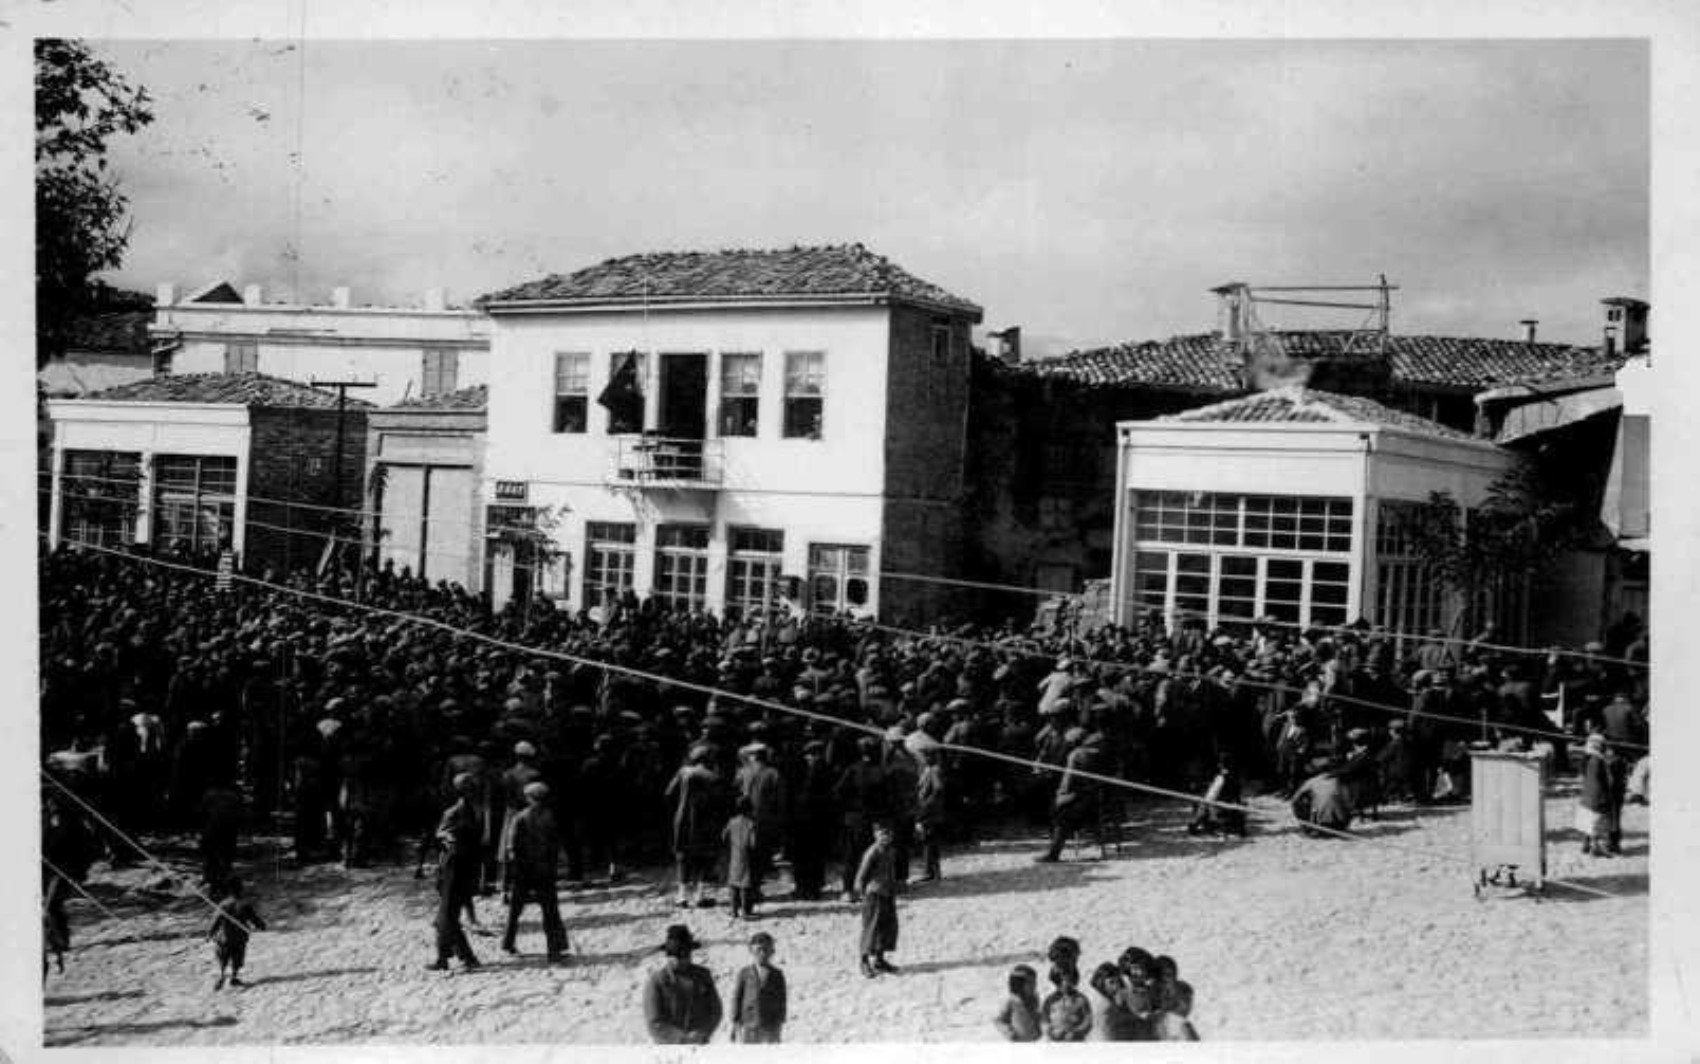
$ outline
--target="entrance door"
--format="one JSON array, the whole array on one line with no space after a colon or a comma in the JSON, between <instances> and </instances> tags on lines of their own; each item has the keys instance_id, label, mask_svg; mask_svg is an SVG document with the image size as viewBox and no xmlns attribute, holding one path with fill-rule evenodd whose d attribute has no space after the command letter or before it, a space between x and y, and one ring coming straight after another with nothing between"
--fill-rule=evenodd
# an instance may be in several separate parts
<instances>
[{"instance_id":1,"label":"entrance door","mask_svg":"<svg viewBox=\"0 0 1700 1064\"><path fill-rule=\"evenodd\" d=\"M700 440L706 436L707 400L707 354L666 353L660 358L659 430L663 437L675 439Z\"/></svg>"}]
</instances>

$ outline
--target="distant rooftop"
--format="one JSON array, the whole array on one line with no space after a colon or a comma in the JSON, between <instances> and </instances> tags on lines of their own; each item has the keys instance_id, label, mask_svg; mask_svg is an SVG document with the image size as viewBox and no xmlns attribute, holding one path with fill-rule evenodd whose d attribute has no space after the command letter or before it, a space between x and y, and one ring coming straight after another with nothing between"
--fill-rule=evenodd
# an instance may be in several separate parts
<instances>
[{"instance_id":1,"label":"distant rooftop","mask_svg":"<svg viewBox=\"0 0 1700 1064\"><path fill-rule=\"evenodd\" d=\"M418 396L405 399L395 404L391 409L400 410L433 410L456 411L485 410L488 405L488 386L480 384L452 392L430 396Z\"/></svg>"},{"instance_id":2,"label":"distant rooftop","mask_svg":"<svg viewBox=\"0 0 1700 1064\"><path fill-rule=\"evenodd\" d=\"M82 396L87 400L162 403L237 404L251 407L329 409L337 406L337 394L294 381L256 373L201 373L158 376ZM347 401L348 408L369 408L373 405L350 395Z\"/></svg>"},{"instance_id":3,"label":"distant rooftop","mask_svg":"<svg viewBox=\"0 0 1700 1064\"><path fill-rule=\"evenodd\" d=\"M1446 439L1471 440L1476 438L1431 420L1390 408L1368 399L1309 389L1297 385L1256 393L1156 419L1160 422L1267 423L1322 423L1372 425L1390 427Z\"/></svg>"},{"instance_id":4,"label":"distant rooftop","mask_svg":"<svg viewBox=\"0 0 1700 1064\"><path fill-rule=\"evenodd\" d=\"M1623 353L1608 354L1596 347L1511 340L1389 334L1387 347L1394 384L1478 390L1516 384L1531 384L1612 374L1626 359ZM1082 351L1023 364L1022 369L1037 375L1060 377L1091 385L1159 387L1229 394L1245 390L1242 377L1243 355L1217 333L1204 333ZM1272 332L1288 355L1298 359L1325 357L1365 357L1350 353L1351 331L1288 331Z\"/></svg>"},{"instance_id":5,"label":"distant rooftop","mask_svg":"<svg viewBox=\"0 0 1700 1064\"><path fill-rule=\"evenodd\" d=\"M969 314L979 321L983 310L972 302L917 277L860 244L782 249L638 254L614 259L564 275L557 274L481 297L478 304L492 308L529 302L582 304L705 301L777 301L789 298L872 296Z\"/></svg>"}]
</instances>

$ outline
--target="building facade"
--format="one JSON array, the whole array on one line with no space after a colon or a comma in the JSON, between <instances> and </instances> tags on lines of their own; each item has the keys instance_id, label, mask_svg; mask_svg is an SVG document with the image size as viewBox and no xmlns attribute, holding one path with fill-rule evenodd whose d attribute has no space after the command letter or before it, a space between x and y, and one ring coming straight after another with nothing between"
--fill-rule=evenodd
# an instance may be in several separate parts
<instances>
[{"instance_id":1,"label":"building facade","mask_svg":"<svg viewBox=\"0 0 1700 1064\"><path fill-rule=\"evenodd\" d=\"M1364 399L1290 387L1207 406L1183 414L1118 425L1119 450L1115 480L1115 549L1111 577L1112 618L1124 625L1155 612L1172 625L1187 618L1230 627L1265 617L1296 625L1345 625L1361 618L1412 635L1451 626L1454 605L1417 556L1406 530L1408 514L1438 492L1447 492L1466 510L1482 503L1490 486L1511 464L1510 456L1491 443ZM1507 587L1494 607L1501 631L1519 626L1523 590Z\"/></svg>"},{"instance_id":2,"label":"building facade","mask_svg":"<svg viewBox=\"0 0 1700 1064\"><path fill-rule=\"evenodd\" d=\"M490 386L486 539L492 601L498 607L527 587L571 610L601 608L628 592L680 609L737 614L786 602L803 610L889 615L928 608L945 597L946 587L885 577L887 573L943 574L959 571L971 328L980 308L916 277L860 246L633 256L496 293L480 301L493 320L492 358L501 369Z\"/></svg>"},{"instance_id":3,"label":"building facade","mask_svg":"<svg viewBox=\"0 0 1700 1064\"><path fill-rule=\"evenodd\" d=\"M174 285L160 285L150 332L160 356L160 371L185 374L250 372L297 381L352 381L373 385L351 393L382 407L413 398L430 398L488 382L489 372L488 320L476 310L447 307L440 290L429 291L421 307L352 306L348 288L335 289L329 305L265 303L260 286L248 285L241 292L221 281L179 298Z\"/></svg>"},{"instance_id":4,"label":"building facade","mask_svg":"<svg viewBox=\"0 0 1700 1064\"><path fill-rule=\"evenodd\" d=\"M359 549L358 523L347 519L347 508L359 506L366 405L354 399L339 411L337 397L296 383L252 374L208 374L153 378L75 399L48 401L53 433L48 541L111 547L140 546L154 552L206 557L228 548L247 571L291 570Z\"/></svg>"},{"instance_id":5,"label":"building facade","mask_svg":"<svg viewBox=\"0 0 1700 1064\"><path fill-rule=\"evenodd\" d=\"M484 588L483 493L488 386L480 385L445 395L413 399L368 413L366 445L366 537L377 563L430 581L454 583L475 594Z\"/></svg>"}]
</instances>

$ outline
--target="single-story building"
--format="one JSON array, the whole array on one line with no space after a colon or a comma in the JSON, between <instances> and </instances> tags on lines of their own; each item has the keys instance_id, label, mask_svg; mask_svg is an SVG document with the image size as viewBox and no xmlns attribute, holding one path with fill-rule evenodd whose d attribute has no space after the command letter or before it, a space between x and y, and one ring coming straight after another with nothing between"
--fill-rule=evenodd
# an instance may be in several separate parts
<instances>
[{"instance_id":1,"label":"single-story building","mask_svg":"<svg viewBox=\"0 0 1700 1064\"><path fill-rule=\"evenodd\" d=\"M368 404L351 398L342 407L336 394L258 373L159 376L74 399L48 401L52 426L50 547L66 542L111 546L145 545L154 551L206 556L228 547L246 570L313 568L340 543L352 550L358 545L361 483Z\"/></svg>"},{"instance_id":2,"label":"single-story building","mask_svg":"<svg viewBox=\"0 0 1700 1064\"><path fill-rule=\"evenodd\" d=\"M1406 533L1406 516L1437 492L1447 492L1466 510L1482 503L1491 484L1511 465L1512 457L1491 442L1373 401L1294 386L1255 394L1152 420L1119 423L1111 597L1115 622L1126 624L1157 610L1172 624L1180 617L1198 617L1210 625L1244 623L1266 616L1295 624L1344 625L1363 617L1397 631L1415 633L1450 624L1446 592L1429 576ZM1511 635L1521 627L1523 589L1508 587L1493 608L1501 631Z\"/></svg>"}]
</instances>

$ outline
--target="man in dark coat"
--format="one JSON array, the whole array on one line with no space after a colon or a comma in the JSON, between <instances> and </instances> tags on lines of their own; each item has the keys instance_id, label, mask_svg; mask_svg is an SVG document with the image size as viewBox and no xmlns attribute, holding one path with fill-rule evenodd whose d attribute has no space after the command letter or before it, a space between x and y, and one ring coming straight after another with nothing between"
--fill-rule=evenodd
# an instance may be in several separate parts
<instances>
[{"instance_id":1,"label":"man in dark coat","mask_svg":"<svg viewBox=\"0 0 1700 1064\"><path fill-rule=\"evenodd\" d=\"M1076 736L1075 744L1068 754L1063 775L1053 801L1050 845L1046 853L1036 859L1042 863L1052 863L1060 860L1062 850L1068 838L1079 828L1097 821L1100 797L1100 784L1084 774L1102 772L1102 734L1095 732Z\"/></svg>"},{"instance_id":2,"label":"man in dark coat","mask_svg":"<svg viewBox=\"0 0 1700 1064\"><path fill-rule=\"evenodd\" d=\"M509 890L507 920L501 948L509 954L516 952L516 937L519 918L526 905L535 900L541 910L549 964L562 962L567 946L567 939L557 903L556 874L560 844L555 816L548 806L549 790L546 784L534 780L523 787L523 797L527 806L512 818L508 827L502 859L509 875Z\"/></svg>"},{"instance_id":3,"label":"man in dark coat","mask_svg":"<svg viewBox=\"0 0 1700 1064\"><path fill-rule=\"evenodd\" d=\"M795 895L798 900L819 900L824 886L827 854L834 829L833 774L824 757L825 743L820 740L810 740L803 746L803 762L793 792L795 799L786 850L791 861Z\"/></svg>"},{"instance_id":4,"label":"man in dark coat","mask_svg":"<svg viewBox=\"0 0 1700 1064\"><path fill-rule=\"evenodd\" d=\"M771 749L763 742L750 743L741 752L747 760L739 779L742 796L750 800L755 827L755 845L752 851L751 886L753 901L760 901L762 883L771 870L774 857L782 842L787 821L787 799L785 782L779 770L771 764Z\"/></svg>"},{"instance_id":5,"label":"man in dark coat","mask_svg":"<svg viewBox=\"0 0 1700 1064\"><path fill-rule=\"evenodd\" d=\"M723 1018L723 1004L708 969L692 963L691 952L700 946L685 925L670 925L662 948L667 958L665 964L651 973L646 984L643 1003L646 1024L653 1041L659 1044L707 1044Z\"/></svg>"},{"instance_id":6,"label":"man in dark coat","mask_svg":"<svg viewBox=\"0 0 1700 1064\"><path fill-rule=\"evenodd\" d=\"M439 899L436 916L436 959L429 967L434 970L447 970L450 954L460 959L466 971L480 967L460 923L460 912L478 891L482 856L483 826L469 799L480 787L477 778L467 772L454 776L451 784L456 796L452 805L443 812L435 836L441 848L437 876Z\"/></svg>"}]
</instances>

